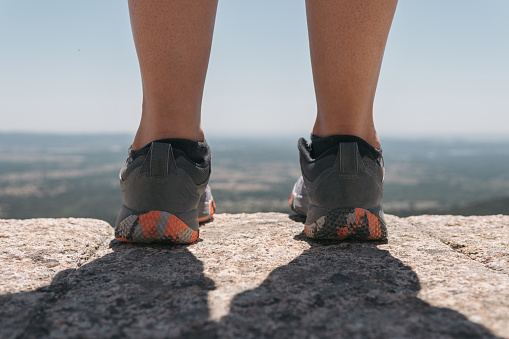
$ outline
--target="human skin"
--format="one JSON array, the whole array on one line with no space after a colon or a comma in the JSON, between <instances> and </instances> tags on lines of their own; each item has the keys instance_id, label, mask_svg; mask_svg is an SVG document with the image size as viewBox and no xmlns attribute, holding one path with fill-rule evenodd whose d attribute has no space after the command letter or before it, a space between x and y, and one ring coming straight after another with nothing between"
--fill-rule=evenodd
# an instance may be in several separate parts
<instances>
[{"instance_id":1,"label":"human skin","mask_svg":"<svg viewBox=\"0 0 509 339\"><path fill-rule=\"evenodd\" d=\"M136 150L155 140L166 138L180 138L198 141L205 140L201 124L201 105L213 34L217 0L128 0L133 35L141 70L143 93L142 118L132 146ZM380 146L373 120L373 104L386 42L398 0L306 0L306 5L311 57L317 105L316 120L312 130L316 136L345 135L354 135L362 138L375 147Z\"/></svg>"},{"instance_id":2,"label":"human skin","mask_svg":"<svg viewBox=\"0 0 509 339\"><path fill-rule=\"evenodd\" d=\"M354 135L362 138L375 147L380 147L373 120L373 104L385 47L398 0L307 0L306 5L310 48L317 107L317 115L313 131L316 136L345 135Z\"/></svg>"},{"instance_id":3,"label":"human skin","mask_svg":"<svg viewBox=\"0 0 509 339\"><path fill-rule=\"evenodd\" d=\"M129 0L129 9L134 40L138 56L142 78L143 98L141 122L132 145L133 150L139 149L152 141L165 138L179 138L200 141L204 140L204 134L201 125L201 105L212 40L217 4L217 0Z\"/></svg>"}]
</instances>

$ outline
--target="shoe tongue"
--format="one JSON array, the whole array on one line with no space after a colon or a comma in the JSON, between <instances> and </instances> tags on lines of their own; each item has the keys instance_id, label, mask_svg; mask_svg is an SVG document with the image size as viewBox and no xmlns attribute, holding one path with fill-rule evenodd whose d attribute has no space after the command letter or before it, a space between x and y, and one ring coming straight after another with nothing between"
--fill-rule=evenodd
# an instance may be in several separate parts
<instances>
[{"instance_id":1,"label":"shoe tongue","mask_svg":"<svg viewBox=\"0 0 509 339\"><path fill-rule=\"evenodd\" d=\"M332 148L336 148L336 152L340 142L357 142L361 156L368 156L376 161L382 154L382 150L375 148L361 138L355 136L347 135L336 135L325 137L319 137L311 133L311 141L310 145L312 158L317 159L328 151Z\"/></svg>"}]
</instances>

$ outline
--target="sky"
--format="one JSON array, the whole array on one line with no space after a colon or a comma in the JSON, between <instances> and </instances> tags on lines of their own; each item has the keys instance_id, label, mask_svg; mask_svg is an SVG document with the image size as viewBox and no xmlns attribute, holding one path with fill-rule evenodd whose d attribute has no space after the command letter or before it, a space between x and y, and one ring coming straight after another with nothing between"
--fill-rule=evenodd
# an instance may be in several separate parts
<instances>
[{"instance_id":1,"label":"sky","mask_svg":"<svg viewBox=\"0 0 509 339\"><path fill-rule=\"evenodd\" d=\"M141 80L125 0L51 0L0 0L0 132L117 133L135 133L141 112ZM464 136L509 137L509 0L428 0L424 1L400 0L386 50L375 103L375 120L380 137L405 136ZM262 135L308 136L311 131L316 110L307 37L304 0L220 0L204 97L202 122L206 135L221 136Z\"/></svg>"}]
</instances>

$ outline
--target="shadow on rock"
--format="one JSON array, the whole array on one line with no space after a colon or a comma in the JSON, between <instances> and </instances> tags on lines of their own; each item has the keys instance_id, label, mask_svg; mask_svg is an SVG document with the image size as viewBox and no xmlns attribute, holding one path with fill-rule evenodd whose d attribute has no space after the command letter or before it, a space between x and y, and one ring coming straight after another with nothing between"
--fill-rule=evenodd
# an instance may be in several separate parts
<instances>
[{"instance_id":1,"label":"shadow on rock","mask_svg":"<svg viewBox=\"0 0 509 339\"><path fill-rule=\"evenodd\" d=\"M183 337L204 338L216 336L204 329L209 317L207 302L207 291L214 289L214 282L203 275L203 263L197 259L185 247L153 246L144 246L121 243L115 240L110 244L114 252L85 265L77 270L62 271L55 277L50 285L32 292L4 295L0 297L2 308L0 312L0 338L21 337L109 337Z\"/></svg>"},{"instance_id":2,"label":"shadow on rock","mask_svg":"<svg viewBox=\"0 0 509 339\"><path fill-rule=\"evenodd\" d=\"M111 246L114 251L75 270L59 272L50 285L33 292L0 295L0 338L74 337L81 338L232 338L441 338L495 338L486 328L469 321L461 314L450 309L433 307L417 297L420 287L417 275L408 267L374 244L344 243L329 245L310 243L312 247L290 263L273 271L258 288L237 295L232 302L230 313L217 323L208 320L207 292L214 289L214 283L203 275L203 265L186 247L148 246L133 245L112 241Z\"/></svg>"},{"instance_id":3,"label":"shadow on rock","mask_svg":"<svg viewBox=\"0 0 509 339\"><path fill-rule=\"evenodd\" d=\"M258 288L237 295L231 303L230 313L222 319L220 323L208 326L218 326L219 337L266 338L445 338L497 338L482 326L469 321L464 315L450 309L433 307L416 296L420 289L418 277L410 268L390 255L388 251L377 249L376 244L356 243L344 243L328 245L310 242L312 247L290 263L273 271Z\"/></svg>"}]
</instances>

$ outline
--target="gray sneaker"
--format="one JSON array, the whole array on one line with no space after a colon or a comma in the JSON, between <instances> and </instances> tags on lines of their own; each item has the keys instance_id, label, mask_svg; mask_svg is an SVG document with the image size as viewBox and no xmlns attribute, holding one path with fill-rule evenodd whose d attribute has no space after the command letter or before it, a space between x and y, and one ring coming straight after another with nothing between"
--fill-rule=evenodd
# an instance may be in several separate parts
<instances>
[{"instance_id":1,"label":"gray sneaker","mask_svg":"<svg viewBox=\"0 0 509 339\"><path fill-rule=\"evenodd\" d=\"M384 167L381 151L374 148L360 138L352 136L333 136L328 140L336 140L334 144L325 151L315 157L313 146L301 138L298 144L302 174L293 189L289 202L291 208L297 213L306 217L305 226L305 233L309 238L341 240L345 239L366 240L383 240L387 238L387 230L382 207Z\"/></svg>"},{"instance_id":2,"label":"gray sneaker","mask_svg":"<svg viewBox=\"0 0 509 339\"><path fill-rule=\"evenodd\" d=\"M129 149L128 158L120 173L120 180L122 191L122 206L116 221L115 236L118 240L138 243L169 242L184 244L191 243L197 240L199 235L199 222L204 222L210 220L215 211L215 206L208 182L210 174L210 151L206 142L196 142L180 139L167 139L153 142L136 152Z\"/></svg>"}]
</instances>

